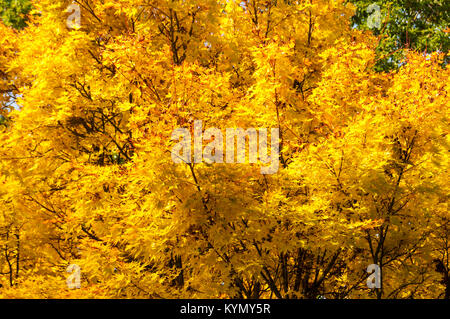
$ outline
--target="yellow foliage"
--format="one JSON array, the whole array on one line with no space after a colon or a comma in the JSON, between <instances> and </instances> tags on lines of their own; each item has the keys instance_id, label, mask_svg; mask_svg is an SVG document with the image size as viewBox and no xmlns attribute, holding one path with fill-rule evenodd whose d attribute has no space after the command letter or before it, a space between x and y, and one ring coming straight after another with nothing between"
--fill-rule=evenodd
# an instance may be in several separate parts
<instances>
[{"instance_id":1,"label":"yellow foliage","mask_svg":"<svg viewBox=\"0 0 450 319\"><path fill-rule=\"evenodd\" d=\"M0 113L8 118L8 125L0 129L0 298L257 298L441 298L450 292L449 272L448 145L449 70L440 67L442 56L437 53L426 57L412 51L398 73L374 73L376 37L351 28L348 21L354 11L345 1L245 1L81 0L81 28L71 29L66 26L68 0L43 0L36 4L40 13L25 30L16 33L0 24ZM280 170L274 175L262 175L255 164L174 164L171 159L171 133L181 126L192 132L194 120L202 120L208 128L280 128ZM372 291L366 287L367 268L371 263L382 266L383 287ZM71 263L81 267L81 289L68 289L66 269ZM15 97L13 107L6 93Z\"/></svg>"}]
</instances>

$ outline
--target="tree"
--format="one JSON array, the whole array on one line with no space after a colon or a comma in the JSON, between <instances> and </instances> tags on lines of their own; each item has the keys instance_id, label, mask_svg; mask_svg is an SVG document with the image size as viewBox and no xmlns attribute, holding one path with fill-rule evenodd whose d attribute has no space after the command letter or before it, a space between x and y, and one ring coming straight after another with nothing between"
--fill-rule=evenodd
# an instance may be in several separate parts
<instances>
[{"instance_id":1,"label":"tree","mask_svg":"<svg viewBox=\"0 0 450 319\"><path fill-rule=\"evenodd\" d=\"M378 60L376 68L383 71L397 69L404 57L404 49L413 49L422 52L428 53L439 51L446 54L445 63L447 65L449 59L448 54L450 48L449 31L448 26L450 22L450 5L448 1L421 0L395 1L354 0L350 1L358 7L356 13L352 18L353 23L360 29L365 30L371 29L375 35L380 36L381 40L377 48ZM380 26L370 27L368 23L369 17L375 13L369 6L377 5L380 10Z\"/></svg>"},{"instance_id":2,"label":"tree","mask_svg":"<svg viewBox=\"0 0 450 319\"><path fill-rule=\"evenodd\" d=\"M2 297L215 298L347 298L445 297L448 274L448 231L448 154L448 70L440 67L443 55L435 53L428 57L408 51L408 63L397 73L375 73L377 41L370 33L350 28L354 7L341 1L195 1L88 0L76 1L81 7L81 28L71 29L66 25L68 1L43 0L35 5L41 15L20 33L4 29L11 46L5 47L5 74L17 87L18 109L8 110L9 128L0 133L0 199L2 206L0 218L0 276ZM276 174L261 175L259 163L174 163L171 158L172 132L181 127L192 132L195 120L202 120L205 128L279 128L280 168ZM367 265L377 264L382 268L383 286L374 293L366 287ZM79 264L82 274L81 289L68 290L65 281L69 264Z\"/></svg>"},{"instance_id":3,"label":"tree","mask_svg":"<svg viewBox=\"0 0 450 319\"><path fill-rule=\"evenodd\" d=\"M26 15L31 11L32 7L30 0L0 0L0 18L5 25L13 27L17 29L21 29L25 27L27 23Z\"/></svg>"}]
</instances>

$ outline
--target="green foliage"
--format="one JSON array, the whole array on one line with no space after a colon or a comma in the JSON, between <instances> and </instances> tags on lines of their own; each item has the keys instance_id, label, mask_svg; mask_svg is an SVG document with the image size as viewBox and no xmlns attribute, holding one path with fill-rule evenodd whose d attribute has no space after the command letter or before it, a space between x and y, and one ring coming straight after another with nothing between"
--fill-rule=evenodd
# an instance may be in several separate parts
<instances>
[{"instance_id":1,"label":"green foliage","mask_svg":"<svg viewBox=\"0 0 450 319\"><path fill-rule=\"evenodd\" d=\"M30 0L0 0L0 18L3 22L5 24L14 28L19 29L26 27L27 23L26 15L31 11L32 7Z\"/></svg>"},{"instance_id":2,"label":"green foliage","mask_svg":"<svg viewBox=\"0 0 450 319\"><path fill-rule=\"evenodd\" d=\"M370 14L366 9L372 4L378 4L381 10L381 25L379 29L371 28L375 35L381 35L381 40L377 52L379 60L375 68L379 71L385 71L398 68L403 55L403 49L408 48L427 53L437 51L448 53L450 46L450 40L448 31L448 27L450 23L450 1L442 0L398 0L394 1L378 0L350 0L357 7L357 11L355 15L352 19L355 27L359 29L366 30L370 29L366 23ZM444 63L448 63L448 54Z\"/></svg>"}]
</instances>

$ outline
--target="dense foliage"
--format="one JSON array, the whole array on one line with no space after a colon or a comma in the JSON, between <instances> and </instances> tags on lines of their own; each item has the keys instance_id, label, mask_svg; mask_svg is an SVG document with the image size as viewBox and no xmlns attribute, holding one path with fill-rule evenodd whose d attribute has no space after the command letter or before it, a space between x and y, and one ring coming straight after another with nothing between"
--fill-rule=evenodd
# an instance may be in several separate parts
<instances>
[{"instance_id":1,"label":"dense foliage","mask_svg":"<svg viewBox=\"0 0 450 319\"><path fill-rule=\"evenodd\" d=\"M385 71L398 68L404 58L405 53L404 49L412 49L422 52L428 53L438 51L442 52L446 54L445 63L448 63L449 58L448 54L450 47L450 1L442 0L397 0L393 1L379 0L352 0L351 2L357 6L356 14L351 18L354 24L357 28L366 30L370 29L377 35L381 36L381 40L377 48L377 54L378 60L376 65L376 69ZM373 11L368 8L372 5L377 5L380 9L380 23L379 27L370 27L367 22Z\"/></svg>"},{"instance_id":2,"label":"dense foliage","mask_svg":"<svg viewBox=\"0 0 450 319\"><path fill-rule=\"evenodd\" d=\"M3 119L0 128L0 297L6 298L38 297L113 298L450 298L449 227L449 122L449 70L442 67L444 54L405 51L407 62L396 72L376 72L378 40L371 32L353 29L351 19L357 8L340 0L276 1L80 0L82 27L73 29L66 27L68 0L43 0L34 3L39 13L26 28L18 32L0 23L0 100ZM192 130L194 120L203 120L204 127L231 128L280 128L280 168L276 174L262 176L259 164L175 163L171 160L172 132L180 126ZM381 266L382 287L375 289L366 287L367 268L371 263ZM82 277L80 289L67 289L67 267L71 264L80 265Z\"/></svg>"},{"instance_id":3,"label":"dense foliage","mask_svg":"<svg viewBox=\"0 0 450 319\"><path fill-rule=\"evenodd\" d=\"M18 29L24 28L27 24L27 14L29 14L32 8L32 4L31 4L30 0L0 0L0 20L6 25L11 26Z\"/></svg>"}]
</instances>

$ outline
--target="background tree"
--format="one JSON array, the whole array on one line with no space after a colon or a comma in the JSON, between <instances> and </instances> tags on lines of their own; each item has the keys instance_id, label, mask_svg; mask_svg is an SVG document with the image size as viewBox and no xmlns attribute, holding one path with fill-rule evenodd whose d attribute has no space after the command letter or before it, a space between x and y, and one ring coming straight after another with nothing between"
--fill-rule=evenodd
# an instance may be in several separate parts
<instances>
[{"instance_id":1,"label":"background tree","mask_svg":"<svg viewBox=\"0 0 450 319\"><path fill-rule=\"evenodd\" d=\"M376 69L385 71L393 69L397 69L404 57L404 49L412 49L427 53L438 51L445 53L446 57L443 63L448 63L448 54L450 47L449 27L450 23L450 2L443 0L402 0L396 1L374 0L351 0L350 2L357 6L356 14L352 17L353 24L359 29L364 30L372 30L376 36L380 36L381 40L377 48L377 55L378 59ZM381 24L379 28L370 28L367 23L369 15L373 12L368 12L369 5L377 4L381 10Z\"/></svg>"},{"instance_id":2,"label":"background tree","mask_svg":"<svg viewBox=\"0 0 450 319\"><path fill-rule=\"evenodd\" d=\"M27 24L27 20L26 15L29 14L32 8L32 4L30 0L0 0L0 19L5 25L10 26L17 29L23 29Z\"/></svg>"}]
</instances>

